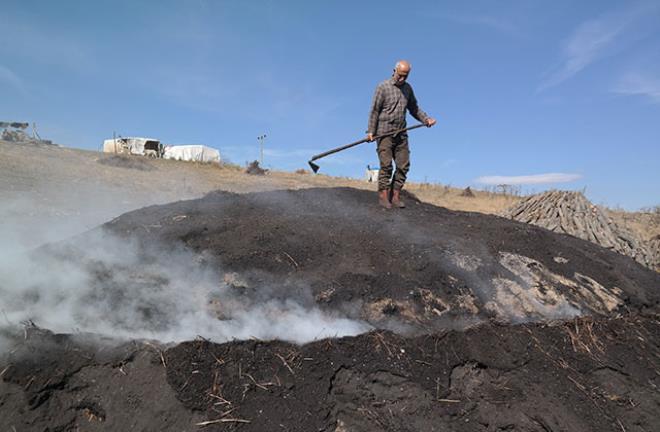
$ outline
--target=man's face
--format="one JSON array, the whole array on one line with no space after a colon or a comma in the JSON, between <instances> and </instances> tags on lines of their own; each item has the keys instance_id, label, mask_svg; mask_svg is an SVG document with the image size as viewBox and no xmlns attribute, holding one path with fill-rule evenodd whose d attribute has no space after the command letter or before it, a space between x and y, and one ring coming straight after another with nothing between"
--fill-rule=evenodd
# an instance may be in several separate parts
<instances>
[{"instance_id":1,"label":"man's face","mask_svg":"<svg viewBox=\"0 0 660 432\"><path fill-rule=\"evenodd\" d=\"M394 70L395 85L400 86L407 80L410 70L409 68L402 67Z\"/></svg>"}]
</instances>

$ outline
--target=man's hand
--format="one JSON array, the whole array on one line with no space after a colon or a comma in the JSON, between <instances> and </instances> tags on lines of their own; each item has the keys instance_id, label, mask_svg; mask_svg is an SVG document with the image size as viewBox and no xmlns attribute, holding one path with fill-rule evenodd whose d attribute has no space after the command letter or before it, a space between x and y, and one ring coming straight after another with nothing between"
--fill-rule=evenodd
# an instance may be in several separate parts
<instances>
[{"instance_id":1,"label":"man's hand","mask_svg":"<svg viewBox=\"0 0 660 432\"><path fill-rule=\"evenodd\" d=\"M432 125L436 124L436 120L433 118L427 118L425 124L426 122L426 126L429 127L434 126Z\"/></svg>"},{"instance_id":2,"label":"man's hand","mask_svg":"<svg viewBox=\"0 0 660 432\"><path fill-rule=\"evenodd\" d=\"M370 142L374 141L374 137L373 133L368 133L366 139L369 143Z\"/></svg>"}]
</instances>

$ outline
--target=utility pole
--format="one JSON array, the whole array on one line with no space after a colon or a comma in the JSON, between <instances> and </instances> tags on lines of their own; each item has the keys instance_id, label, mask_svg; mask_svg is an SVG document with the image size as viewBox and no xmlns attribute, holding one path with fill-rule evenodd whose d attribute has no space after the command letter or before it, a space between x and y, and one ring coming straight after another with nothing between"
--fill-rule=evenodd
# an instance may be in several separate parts
<instances>
[{"instance_id":1,"label":"utility pole","mask_svg":"<svg viewBox=\"0 0 660 432\"><path fill-rule=\"evenodd\" d=\"M264 134L257 137L257 138L260 143L260 164L263 168L264 159L263 161L263 153L264 141L267 136L268 135Z\"/></svg>"}]
</instances>

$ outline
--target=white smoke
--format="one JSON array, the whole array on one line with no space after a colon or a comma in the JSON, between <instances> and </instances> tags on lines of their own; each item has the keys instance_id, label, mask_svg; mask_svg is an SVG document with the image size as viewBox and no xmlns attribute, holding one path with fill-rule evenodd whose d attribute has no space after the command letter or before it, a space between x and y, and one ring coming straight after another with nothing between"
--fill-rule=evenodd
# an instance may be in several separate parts
<instances>
[{"instance_id":1,"label":"white smoke","mask_svg":"<svg viewBox=\"0 0 660 432\"><path fill-rule=\"evenodd\" d=\"M86 187L78 185L62 188L40 185L36 190L7 196L0 195L0 254L30 249L46 243L62 240L91 229L125 212L149 205L171 201L173 199L162 193L148 195L141 192L133 193L111 188L91 185Z\"/></svg>"},{"instance_id":2,"label":"white smoke","mask_svg":"<svg viewBox=\"0 0 660 432\"><path fill-rule=\"evenodd\" d=\"M8 351L10 346L11 346L10 342L4 335L0 334L0 354L4 353Z\"/></svg>"},{"instance_id":3,"label":"white smoke","mask_svg":"<svg viewBox=\"0 0 660 432\"><path fill-rule=\"evenodd\" d=\"M370 330L368 324L325 312L303 300L269 298L266 288L258 300L253 302L224 281L222 269L208 267L201 256L180 248L167 247L144 249L136 243L97 229L75 239L69 244L43 248L37 251L0 256L0 308L7 322L14 325L28 321L55 332L88 332L122 338L138 338L155 339L165 342L177 342L201 336L217 342L246 338L279 339L301 343L321 338L354 335Z\"/></svg>"}]
</instances>

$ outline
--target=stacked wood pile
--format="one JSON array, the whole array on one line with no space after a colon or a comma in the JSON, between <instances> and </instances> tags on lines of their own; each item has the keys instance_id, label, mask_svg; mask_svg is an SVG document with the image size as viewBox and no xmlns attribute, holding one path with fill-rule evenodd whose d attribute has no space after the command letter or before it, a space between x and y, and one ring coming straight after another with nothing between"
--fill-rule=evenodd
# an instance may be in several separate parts
<instances>
[{"instance_id":1,"label":"stacked wood pile","mask_svg":"<svg viewBox=\"0 0 660 432\"><path fill-rule=\"evenodd\" d=\"M555 232L568 234L594 243L631 257L646 267L655 269L656 263L649 244L624 227L618 225L606 215L605 211L594 205L581 192L559 191L555 190L532 196L525 199L503 213L502 216L519 221L540 226Z\"/></svg>"},{"instance_id":2,"label":"stacked wood pile","mask_svg":"<svg viewBox=\"0 0 660 432\"><path fill-rule=\"evenodd\" d=\"M660 234L650 240L649 244L649 248L652 255L656 271L660 272Z\"/></svg>"}]
</instances>

